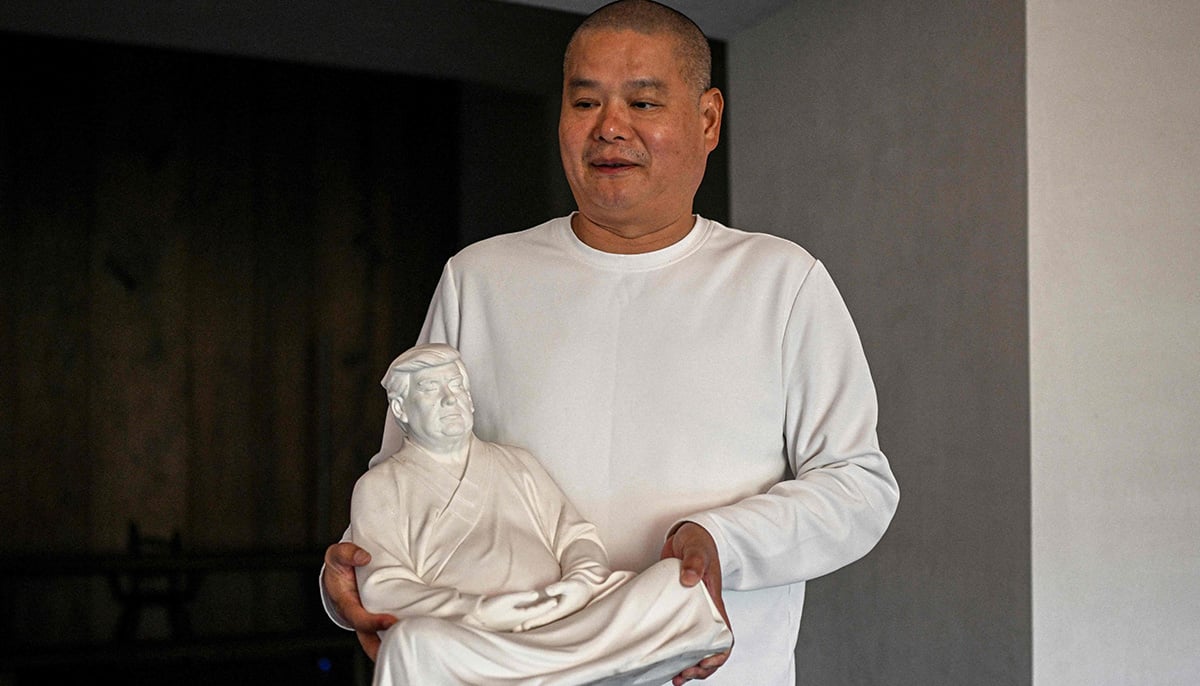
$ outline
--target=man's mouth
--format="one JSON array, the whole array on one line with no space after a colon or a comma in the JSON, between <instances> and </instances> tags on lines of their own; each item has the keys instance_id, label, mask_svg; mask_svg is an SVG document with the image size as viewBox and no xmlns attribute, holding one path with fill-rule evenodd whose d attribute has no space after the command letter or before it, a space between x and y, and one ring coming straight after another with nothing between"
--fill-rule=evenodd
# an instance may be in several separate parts
<instances>
[{"instance_id":1,"label":"man's mouth","mask_svg":"<svg viewBox=\"0 0 1200 686\"><path fill-rule=\"evenodd\" d=\"M636 166L633 162L619 159L602 159L590 161L590 166L603 173L616 172L632 168Z\"/></svg>"}]
</instances>

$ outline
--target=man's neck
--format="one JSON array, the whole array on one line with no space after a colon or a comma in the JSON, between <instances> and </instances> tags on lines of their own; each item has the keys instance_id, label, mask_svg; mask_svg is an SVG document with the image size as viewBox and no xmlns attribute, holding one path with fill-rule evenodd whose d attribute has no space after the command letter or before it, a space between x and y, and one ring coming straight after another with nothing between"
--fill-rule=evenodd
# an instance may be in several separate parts
<instances>
[{"instance_id":1,"label":"man's neck","mask_svg":"<svg viewBox=\"0 0 1200 686\"><path fill-rule=\"evenodd\" d=\"M630 224L624 225L606 224L592 220L579 211L571 216L571 228L580 241L592 248L602 252L617 254L638 254L651 252L665 248L678 242L688 235L695 222L695 216L689 212L673 220L663 223Z\"/></svg>"}]
</instances>

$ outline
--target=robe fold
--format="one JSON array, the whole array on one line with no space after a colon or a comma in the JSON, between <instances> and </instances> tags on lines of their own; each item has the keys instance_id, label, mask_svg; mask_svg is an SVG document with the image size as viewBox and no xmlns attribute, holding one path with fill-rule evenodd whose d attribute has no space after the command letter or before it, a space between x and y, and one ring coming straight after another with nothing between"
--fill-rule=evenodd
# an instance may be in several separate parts
<instances>
[{"instance_id":1,"label":"robe fold","mask_svg":"<svg viewBox=\"0 0 1200 686\"><path fill-rule=\"evenodd\" d=\"M472 438L466 469L460 481L416 446L409 444L390 457L374 461L355 486L351 509L351 540L371 553L373 561L357 570L363 605L370 611L394 614L400 620L385 633L376 666L375 684L660 684L705 656L726 650L733 638L702 585L686 588L679 583L679 561L666 559L638 575L616 571L594 585L596 594L585 608L551 624L521 633L493 632L463 623L481 597L517 591L540 590L574 571L559 564L568 548L576 541L587 541L604 550L593 524L583 519L536 460L527 451ZM607 568L609 561L572 557L574 567Z\"/></svg>"}]
</instances>

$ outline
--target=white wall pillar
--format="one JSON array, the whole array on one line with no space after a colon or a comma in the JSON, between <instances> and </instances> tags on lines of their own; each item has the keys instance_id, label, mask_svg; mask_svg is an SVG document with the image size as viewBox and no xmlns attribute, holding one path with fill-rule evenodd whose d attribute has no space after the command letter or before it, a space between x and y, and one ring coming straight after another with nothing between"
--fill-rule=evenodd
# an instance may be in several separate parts
<instances>
[{"instance_id":1,"label":"white wall pillar","mask_svg":"<svg viewBox=\"0 0 1200 686\"><path fill-rule=\"evenodd\" d=\"M1030 245L1033 625L1035 686L1193 685L1200 676L1200 381L1200 5L1190 0L1123 1L1029 0L1027 7L1027 70Z\"/></svg>"}]
</instances>

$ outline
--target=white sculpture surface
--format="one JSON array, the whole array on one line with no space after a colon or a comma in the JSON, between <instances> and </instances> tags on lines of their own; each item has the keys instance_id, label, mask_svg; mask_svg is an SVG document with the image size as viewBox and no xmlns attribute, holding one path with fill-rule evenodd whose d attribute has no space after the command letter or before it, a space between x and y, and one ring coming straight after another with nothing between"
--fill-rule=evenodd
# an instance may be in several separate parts
<instances>
[{"instance_id":1,"label":"white sculpture surface","mask_svg":"<svg viewBox=\"0 0 1200 686\"><path fill-rule=\"evenodd\" d=\"M378 686L425 684L661 684L704 657L729 649L733 637L702 584L686 588L679 582L679 560L664 560L639 573L609 570L607 554L592 524L580 516L537 461L527 451L481 440L473 435L473 412L466 369L454 347L432 343L410 349L393 361L383 381L392 414L407 435L403 447L391 457L377 458L355 486L351 508L351 539L373 555L370 564L357 568L360 595L367 610L394 614L399 620L383 634L373 681Z\"/></svg>"}]
</instances>

